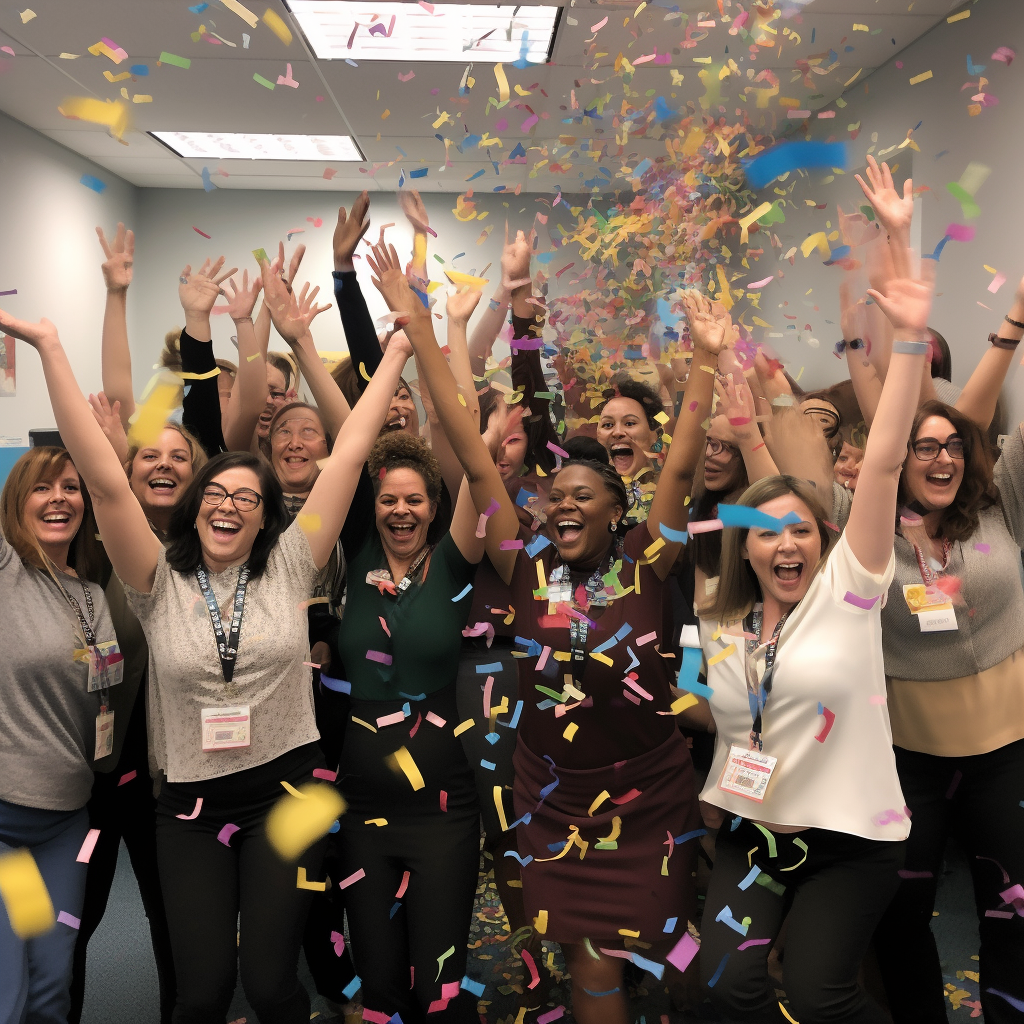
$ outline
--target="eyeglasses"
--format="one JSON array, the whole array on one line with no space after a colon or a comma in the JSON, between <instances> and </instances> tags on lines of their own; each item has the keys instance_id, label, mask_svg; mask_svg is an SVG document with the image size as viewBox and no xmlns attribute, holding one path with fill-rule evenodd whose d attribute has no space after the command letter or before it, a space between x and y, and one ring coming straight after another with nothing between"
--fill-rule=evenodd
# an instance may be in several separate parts
<instances>
[{"instance_id":1,"label":"eyeglasses","mask_svg":"<svg viewBox=\"0 0 1024 1024\"><path fill-rule=\"evenodd\" d=\"M739 455L739 449L735 446L727 442L712 437L708 437L706 443L706 449L709 454L713 456L720 454L724 450L732 455Z\"/></svg>"},{"instance_id":2,"label":"eyeglasses","mask_svg":"<svg viewBox=\"0 0 1024 1024\"><path fill-rule=\"evenodd\" d=\"M284 426L275 429L272 435L272 439L274 443L284 440L290 441L296 437L300 438L303 442L313 442L326 440L323 434L312 427L304 427L296 431Z\"/></svg>"},{"instance_id":3,"label":"eyeglasses","mask_svg":"<svg viewBox=\"0 0 1024 1024\"><path fill-rule=\"evenodd\" d=\"M945 449L950 458L961 461L965 458L965 447L963 439L956 437L952 437L942 444L933 438L925 438L911 443L911 447L916 457L921 461L934 461L938 456L940 450Z\"/></svg>"},{"instance_id":4,"label":"eyeglasses","mask_svg":"<svg viewBox=\"0 0 1024 1024\"><path fill-rule=\"evenodd\" d=\"M221 505L226 498L230 498L236 510L245 512L254 510L262 503L262 496L251 489L246 488L240 489L233 493L229 493L221 485L211 484L204 489L202 497L205 503L215 506Z\"/></svg>"}]
</instances>

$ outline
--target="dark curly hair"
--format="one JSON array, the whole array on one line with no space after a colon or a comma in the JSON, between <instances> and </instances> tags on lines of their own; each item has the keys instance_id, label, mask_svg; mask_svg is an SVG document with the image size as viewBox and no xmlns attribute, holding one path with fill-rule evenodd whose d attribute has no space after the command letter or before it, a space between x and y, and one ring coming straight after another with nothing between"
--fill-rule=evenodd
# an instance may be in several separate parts
<instances>
[{"instance_id":1,"label":"dark curly hair","mask_svg":"<svg viewBox=\"0 0 1024 1024\"><path fill-rule=\"evenodd\" d=\"M536 413L523 417L522 424L527 444L524 467L528 470L538 467L546 473L550 474L556 465L554 453L546 445L549 433L549 424L545 424L545 418ZM488 387L483 391L478 393L478 405L480 413L479 426L482 435L486 430L490 417L500 402L504 403L504 396L494 388Z\"/></svg>"},{"instance_id":2,"label":"dark curly hair","mask_svg":"<svg viewBox=\"0 0 1024 1024\"><path fill-rule=\"evenodd\" d=\"M934 399L925 403L917 410L910 436L912 441L916 439L924 420L931 416L939 416L949 420L964 443L964 467L962 480L952 502L942 511L940 519L940 536L952 541L965 541L978 529L980 512L998 503L1001 497L993 478L994 460L990 446L979 426L955 408ZM901 474L897 504L901 508L915 500L906 485L906 474ZM915 457L912 450L908 449L907 460Z\"/></svg>"},{"instance_id":3,"label":"dark curly hair","mask_svg":"<svg viewBox=\"0 0 1024 1024\"><path fill-rule=\"evenodd\" d=\"M568 454L568 461L591 461L610 464L610 458L607 449L593 437L581 434L569 438L562 442L561 446Z\"/></svg>"},{"instance_id":4,"label":"dark curly hair","mask_svg":"<svg viewBox=\"0 0 1024 1024\"><path fill-rule=\"evenodd\" d=\"M615 396L631 399L641 406L650 429L656 431L661 429L656 417L663 412L662 400L659 393L652 385L634 379L624 372L620 372L612 378L610 387L604 391L605 397L598 409L599 414Z\"/></svg>"},{"instance_id":5,"label":"dark curly hair","mask_svg":"<svg viewBox=\"0 0 1024 1024\"><path fill-rule=\"evenodd\" d=\"M252 578L258 578L264 572L268 560L282 533L292 523L284 502L282 489L269 462L261 456L247 452L221 453L210 460L194 475L188 487L172 511L167 532L168 542L166 557L168 565L181 574L191 573L202 563L202 550L195 524L203 501L203 491L217 475L226 470L237 468L248 468L258 476L265 525L257 534L248 560Z\"/></svg>"},{"instance_id":6,"label":"dark curly hair","mask_svg":"<svg viewBox=\"0 0 1024 1024\"><path fill-rule=\"evenodd\" d=\"M440 500L442 483L441 467L426 440L400 430L379 436L371 448L367 462L368 469L373 485L375 495L379 493L381 482L381 470L389 471L398 468L411 468L424 479L428 499L435 504Z\"/></svg>"},{"instance_id":7,"label":"dark curly hair","mask_svg":"<svg viewBox=\"0 0 1024 1024\"><path fill-rule=\"evenodd\" d=\"M562 462L562 470L575 466L587 468L598 475L607 491L613 496L622 509L624 514L629 508L626 490L621 477L609 463L587 458L573 458Z\"/></svg>"}]
</instances>

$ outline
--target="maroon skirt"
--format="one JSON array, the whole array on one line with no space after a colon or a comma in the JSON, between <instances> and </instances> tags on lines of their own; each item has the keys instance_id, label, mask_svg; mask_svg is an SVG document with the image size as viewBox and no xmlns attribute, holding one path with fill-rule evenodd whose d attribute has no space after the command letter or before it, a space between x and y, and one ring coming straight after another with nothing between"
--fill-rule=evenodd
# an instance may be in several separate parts
<instances>
[{"instance_id":1,"label":"maroon skirt","mask_svg":"<svg viewBox=\"0 0 1024 1024\"><path fill-rule=\"evenodd\" d=\"M637 757L610 766L586 770L564 770L537 756L520 741L515 750L514 806L517 819L528 813L532 819L516 828L520 858L533 857L522 869L523 895L528 917L547 921L544 937L563 943L591 942L621 948L625 937L634 936L651 943L665 938L666 920L678 917L678 926L693 918L696 901L695 877L697 838L692 835L676 846L670 843L702 828L693 768L684 737L676 730L662 745ZM557 780L557 785L542 797L540 792ZM588 814L599 796L609 794Z\"/></svg>"}]
</instances>

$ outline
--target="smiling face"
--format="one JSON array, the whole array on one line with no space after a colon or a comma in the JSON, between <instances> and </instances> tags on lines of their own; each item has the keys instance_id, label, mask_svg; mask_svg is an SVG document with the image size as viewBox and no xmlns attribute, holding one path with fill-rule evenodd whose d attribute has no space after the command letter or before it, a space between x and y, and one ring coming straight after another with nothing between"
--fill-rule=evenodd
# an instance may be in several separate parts
<instances>
[{"instance_id":1,"label":"smiling face","mask_svg":"<svg viewBox=\"0 0 1024 1024\"><path fill-rule=\"evenodd\" d=\"M269 392L266 405L258 420L257 427L257 433L260 438L267 438L269 431L270 423L277 410L283 406L288 399L285 376L280 369L268 362L266 367Z\"/></svg>"},{"instance_id":2,"label":"smiling face","mask_svg":"<svg viewBox=\"0 0 1024 1024\"><path fill-rule=\"evenodd\" d=\"M436 512L436 505L429 500L425 480L419 472L409 467L398 467L388 471L381 482L375 502L376 525L386 552L395 562L404 563L411 559L427 543L427 532Z\"/></svg>"},{"instance_id":3,"label":"smiling face","mask_svg":"<svg viewBox=\"0 0 1024 1024\"><path fill-rule=\"evenodd\" d=\"M643 468L652 464L648 454L657 440L657 432L650 428L643 407L634 399L618 396L609 400L602 410L597 429L597 440L608 450L613 467L621 477L632 477Z\"/></svg>"},{"instance_id":4,"label":"smiling face","mask_svg":"<svg viewBox=\"0 0 1024 1024\"><path fill-rule=\"evenodd\" d=\"M714 417L707 432L708 443L705 450L704 473L705 490L717 492L729 492L742 485L744 464L740 452L722 439L728 435L728 424L724 417ZM719 452L712 451L721 444Z\"/></svg>"},{"instance_id":5,"label":"smiling face","mask_svg":"<svg viewBox=\"0 0 1024 1024\"><path fill-rule=\"evenodd\" d=\"M204 562L211 571L218 572L230 566L240 564L248 558L257 535L264 523L264 508L262 502L252 511L239 509L228 496L213 505L204 498L200 505L195 524L198 531ZM232 467L214 476L206 487L210 493L218 486L230 494L240 490L261 497L259 476L252 470L244 467Z\"/></svg>"},{"instance_id":6,"label":"smiling face","mask_svg":"<svg viewBox=\"0 0 1024 1024\"><path fill-rule=\"evenodd\" d=\"M945 508L953 502L963 478L965 464L963 459L952 459L944 447L933 461L923 461L910 451L904 464L903 477L906 487L912 496L929 512ZM930 416L922 421L913 442L930 439L943 444L959 436L953 424L943 416Z\"/></svg>"},{"instance_id":7,"label":"smiling face","mask_svg":"<svg viewBox=\"0 0 1024 1024\"><path fill-rule=\"evenodd\" d=\"M516 484L526 461L528 450L528 442L522 423L522 409L516 408L509 413L507 424L504 430L505 435L502 439L497 452L496 465L502 480L508 487Z\"/></svg>"},{"instance_id":8,"label":"smiling face","mask_svg":"<svg viewBox=\"0 0 1024 1024\"><path fill-rule=\"evenodd\" d=\"M612 542L609 526L611 522L619 523L624 511L616 497L610 492L599 474L586 466L570 465L560 470L555 477L544 510L546 514L546 533L555 545L562 560L573 568L588 569L597 567L607 554Z\"/></svg>"},{"instance_id":9,"label":"smiling face","mask_svg":"<svg viewBox=\"0 0 1024 1024\"><path fill-rule=\"evenodd\" d=\"M328 457L328 447L322 424L318 416L311 409L297 408L288 412L274 424L271 440L271 460L275 474L285 493L304 494L309 492L320 472L317 462Z\"/></svg>"},{"instance_id":10,"label":"smiling face","mask_svg":"<svg viewBox=\"0 0 1024 1024\"><path fill-rule=\"evenodd\" d=\"M747 558L760 583L762 594L766 599L770 597L777 601L782 611L788 610L802 599L811 583L812 575L821 555L821 537L814 516L805 504L796 495L785 494L757 506L759 510L777 518L783 518L791 511L800 516L800 523L789 524L779 533L764 529L750 529L740 552Z\"/></svg>"},{"instance_id":11,"label":"smiling face","mask_svg":"<svg viewBox=\"0 0 1024 1024\"><path fill-rule=\"evenodd\" d=\"M82 521L85 505L78 473L68 459L51 480L40 480L32 488L26 500L22 514L22 521L36 539L47 556L61 566L66 564L70 545L77 533Z\"/></svg>"},{"instance_id":12,"label":"smiling face","mask_svg":"<svg viewBox=\"0 0 1024 1024\"><path fill-rule=\"evenodd\" d=\"M391 401L387 417L381 430L381 434L402 430L414 436L418 436L418 418L414 400L411 392L407 386L400 383Z\"/></svg>"},{"instance_id":13,"label":"smiling face","mask_svg":"<svg viewBox=\"0 0 1024 1024\"><path fill-rule=\"evenodd\" d=\"M193 477L192 457L188 444L179 432L171 428L165 428L160 434L155 444L139 450L132 461L130 469L130 485L140 504L149 518L164 514L173 507Z\"/></svg>"},{"instance_id":14,"label":"smiling face","mask_svg":"<svg viewBox=\"0 0 1024 1024\"><path fill-rule=\"evenodd\" d=\"M864 450L844 441L842 448L834 466L834 479L842 486L851 491L855 490L864 456Z\"/></svg>"}]
</instances>

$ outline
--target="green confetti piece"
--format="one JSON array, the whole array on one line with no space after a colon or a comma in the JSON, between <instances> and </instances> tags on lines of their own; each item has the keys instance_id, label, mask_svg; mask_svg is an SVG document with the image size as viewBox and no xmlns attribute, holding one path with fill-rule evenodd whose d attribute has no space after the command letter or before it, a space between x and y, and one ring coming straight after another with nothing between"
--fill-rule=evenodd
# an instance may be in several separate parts
<instances>
[{"instance_id":1,"label":"green confetti piece","mask_svg":"<svg viewBox=\"0 0 1024 1024\"><path fill-rule=\"evenodd\" d=\"M980 208L971 195L958 182L950 182L946 187L948 192L961 204L963 215L966 219L972 219L977 217L980 213Z\"/></svg>"},{"instance_id":2,"label":"green confetti piece","mask_svg":"<svg viewBox=\"0 0 1024 1024\"><path fill-rule=\"evenodd\" d=\"M266 79L257 73L253 77L254 81L268 89L271 90L275 89L275 84Z\"/></svg>"},{"instance_id":3,"label":"green confetti piece","mask_svg":"<svg viewBox=\"0 0 1024 1024\"><path fill-rule=\"evenodd\" d=\"M265 249L262 248L252 250L252 253L256 260L261 265L265 262L269 263L270 261Z\"/></svg>"},{"instance_id":4,"label":"green confetti piece","mask_svg":"<svg viewBox=\"0 0 1024 1024\"><path fill-rule=\"evenodd\" d=\"M777 895L781 896L785 894L786 887L773 879L763 872L756 877L755 881Z\"/></svg>"},{"instance_id":5,"label":"green confetti piece","mask_svg":"<svg viewBox=\"0 0 1024 1024\"><path fill-rule=\"evenodd\" d=\"M170 64L185 69L189 69L192 61L188 58L185 58L163 51L158 59L158 63L163 64Z\"/></svg>"}]
</instances>

